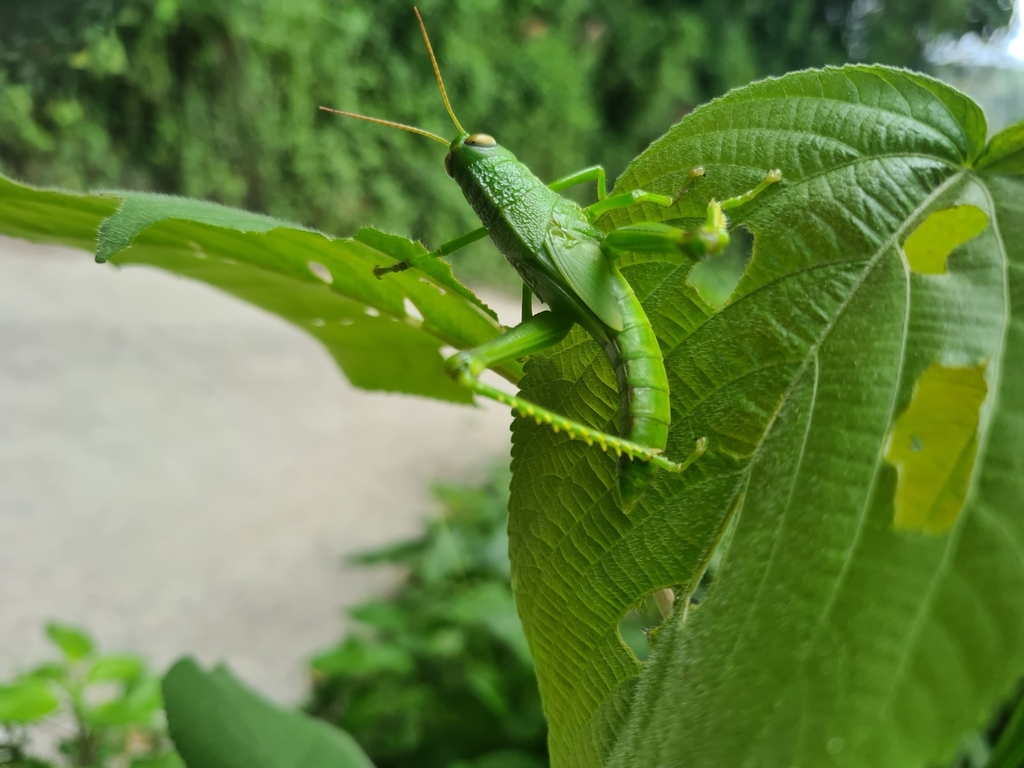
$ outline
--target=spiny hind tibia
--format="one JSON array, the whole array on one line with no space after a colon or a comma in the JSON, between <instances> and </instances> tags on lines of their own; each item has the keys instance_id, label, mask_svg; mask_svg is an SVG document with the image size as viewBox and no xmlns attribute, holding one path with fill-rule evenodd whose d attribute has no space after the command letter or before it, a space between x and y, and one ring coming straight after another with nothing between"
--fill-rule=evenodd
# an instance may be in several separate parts
<instances>
[{"instance_id":1,"label":"spiny hind tibia","mask_svg":"<svg viewBox=\"0 0 1024 768\"><path fill-rule=\"evenodd\" d=\"M700 259L718 254L729 241L726 211L744 204L783 177L779 170L771 170L756 188L736 198L709 202L705 224L689 231L658 223L634 224L603 233L593 224L604 212L645 202L671 207L705 170L693 168L687 184L672 197L638 190L607 197L604 168L595 165L546 185L487 133L466 133L453 113L422 18L415 12L446 109L458 133L450 142L421 128L324 107L320 109L420 134L448 146L444 169L457 183L484 226L440 246L422 259L446 256L488 235L524 282L523 321L492 341L452 356L445 365L454 379L476 393L508 405L519 414L618 456L618 486L622 511L630 513L659 468L679 474L706 451L707 439L699 438L692 453L681 463L664 457L671 412L666 371L658 343L644 309L616 265L622 252L685 253ZM617 375L621 406L621 436L609 435L486 385L478 378L487 368L539 352L560 342L577 323L602 345ZM596 182L598 202L585 208L558 194L563 189L588 181ZM410 268L409 261L373 270L378 277ZM531 297L535 295L550 309L532 316Z\"/></svg>"}]
</instances>

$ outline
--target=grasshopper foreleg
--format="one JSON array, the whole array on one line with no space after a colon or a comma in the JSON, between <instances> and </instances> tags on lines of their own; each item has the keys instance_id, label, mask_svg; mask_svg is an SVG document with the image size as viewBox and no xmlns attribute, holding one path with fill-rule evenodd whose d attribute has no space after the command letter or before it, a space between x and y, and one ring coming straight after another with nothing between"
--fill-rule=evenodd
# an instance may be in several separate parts
<instances>
[{"instance_id":1,"label":"grasshopper foreleg","mask_svg":"<svg viewBox=\"0 0 1024 768\"><path fill-rule=\"evenodd\" d=\"M596 191L598 200L602 201L607 197L606 184L606 173L602 166L595 165L560 178L547 184L550 190L557 192L590 181L596 181Z\"/></svg>"},{"instance_id":2,"label":"grasshopper foreleg","mask_svg":"<svg viewBox=\"0 0 1024 768\"><path fill-rule=\"evenodd\" d=\"M522 316L521 321L525 322L533 317L533 293L529 286L524 283L522 290L521 308Z\"/></svg>"},{"instance_id":3,"label":"grasshopper foreleg","mask_svg":"<svg viewBox=\"0 0 1024 768\"><path fill-rule=\"evenodd\" d=\"M713 199L708 203L705 223L693 230L685 230L658 222L651 222L628 225L614 230L606 235L605 244L612 252L644 252L659 253L682 252L697 258L711 257L719 253L729 244L728 219L724 211L738 207L749 202L771 185L781 180L782 172L776 169L769 172L758 186L742 195L719 202ZM625 196L617 195L606 202Z\"/></svg>"},{"instance_id":4,"label":"grasshopper foreleg","mask_svg":"<svg viewBox=\"0 0 1024 768\"><path fill-rule=\"evenodd\" d=\"M487 228L481 227L470 232L446 242L433 251L423 255L385 267L375 266L373 271L375 276L380 279L386 274L404 271L422 261L434 258L438 258L452 254L465 247L486 237L488 233Z\"/></svg>"},{"instance_id":5,"label":"grasshopper foreleg","mask_svg":"<svg viewBox=\"0 0 1024 768\"><path fill-rule=\"evenodd\" d=\"M447 361L446 368L456 381L476 393L509 406L518 414L549 426L556 432L563 432L571 439L585 442L589 445L597 445L606 452L642 461L648 461L669 472L680 473L706 451L706 440L699 440L693 453L684 462L674 462L662 455L660 451L592 428L481 382L479 377L489 367L538 352L559 342L567 335L573 324L572 318L551 311L546 311L536 315L491 341L479 347L456 354Z\"/></svg>"},{"instance_id":6,"label":"grasshopper foreleg","mask_svg":"<svg viewBox=\"0 0 1024 768\"><path fill-rule=\"evenodd\" d=\"M602 215L611 210L634 206L644 202L656 204L665 207L670 207L679 201L697 179L706 175L703 167L697 167L690 170L686 183L671 196L651 192L641 189L634 190L609 197L599 196L599 200L585 209L585 213L590 221L594 222Z\"/></svg>"}]
</instances>

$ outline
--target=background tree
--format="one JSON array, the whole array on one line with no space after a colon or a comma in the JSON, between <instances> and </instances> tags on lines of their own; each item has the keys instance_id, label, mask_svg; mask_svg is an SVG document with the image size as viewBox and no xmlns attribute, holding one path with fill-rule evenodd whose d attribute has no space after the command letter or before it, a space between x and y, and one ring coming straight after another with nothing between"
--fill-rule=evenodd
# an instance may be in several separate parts
<instances>
[{"instance_id":1,"label":"background tree","mask_svg":"<svg viewBox=\"0 0 1024 768\"><path fill-rule=\"evenodd\" d=\"M325 104L448 131L411 11L411 0L261 0L90 0L84 3L17 0L3 4L0 19L0 171L32 183L76 189L115 187L179 193L265 212L343 235L373 223L434 244L476 225L458 190L440 171L441 153L421 139L319 113L315 107ZM938 33L988 32L1009 20L1009 0L733 0L458 0L423 0L421 5L463 124L495 134L542 177L551 178L595 162L604 163L613 179L633 156L698 104L760 77L855 59L920 68L924 40Z\"/></svg>"}]
</instances>

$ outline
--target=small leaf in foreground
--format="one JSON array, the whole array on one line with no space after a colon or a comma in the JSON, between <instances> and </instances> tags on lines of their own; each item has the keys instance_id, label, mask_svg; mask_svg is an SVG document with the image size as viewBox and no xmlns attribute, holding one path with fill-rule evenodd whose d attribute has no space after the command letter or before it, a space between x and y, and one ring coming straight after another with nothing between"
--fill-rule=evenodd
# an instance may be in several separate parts
<instances>
[{"instance_id":1,"label":"small leaf in foreground","mask_svg":"<svg viewBox=\"0 0 1024 768\"><path fill-rule=\"evenodd\" d=\"M75 627L54 622L50 622L46 628L47 635L61 650L69 660L74 661L80 660L92 652L94 645L93 641L85 631Z\"/></svg>"},{"instance_id":2,"label":"small leaf in foreground","mask_svg":"<svg viewBox=\"0 0 1024 768\"><path fill-rule=\"evenodd\" d=\"M188 768L374 768L353 738L341 730L297 712L277 707L243 685L222 665L210 672L203 671L193 659L186 658L177 662L164 677L163 690L170 734L178 751Z\"/></svg>"},{"instance_id":3,"label":"small leaf in foreground","mask_svg":"<svg viewBox=\"0 0 1024 768\"><path fill-rule=\"evenodd\" d=\"M373 267L427 253L421 244L366 228L353 239L335 238L297 225L203 201L134 192L74 195L28 187L0 177L0 234L88 249L97 248L97 257L117 265L144 264L205 283L269 311L313 336L324 345L352 384L363 389L406 393L466 404L472 402L472 393L456 384L445 371L442 350L445 346L463 349L480 345L502 331L492 311L454 278L448 265L436 259L420 259L422 270L413 269L378 280ZM522 366L512 361L498 371L512 382L519 379Z\"/></svg>"},{"instance_id":4,"label":"small leaf in foreground","mask_svg":"<svg viewBox=\"0 0 1024 768\"><path fill-rule=\"evenodd\" d=\"M50 686L41 681L31 680L0 688L0 723L29 723L43 718L55 711L60 703Z\"/></svg>"}]
</instances>

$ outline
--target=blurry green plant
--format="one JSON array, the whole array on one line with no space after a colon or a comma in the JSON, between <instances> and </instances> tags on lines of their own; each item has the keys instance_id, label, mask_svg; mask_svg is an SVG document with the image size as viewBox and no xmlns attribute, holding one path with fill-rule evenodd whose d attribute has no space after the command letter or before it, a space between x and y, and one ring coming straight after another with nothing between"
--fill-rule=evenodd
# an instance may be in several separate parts
<instances>
[{"instance_id":1,"label":"blurry green plant","mask_svg":"<svg viewBox=\"0 0 1024 768\"><path fill-rule=\"evenodd\" d=\"M60 765L82 768L181 768L183 764L171 746L164 727L159 677L151 674L140 657L130 654L99 654L90 635L78 628L53 622L46 626L47 636L61 652L61 658L40 665L0 685L0 766L11 768L41 768ZM70 724L72 733L57 738L57 747L63 757L57 764L28 755L29 734L47 725L57 730L66 729Z\"/></svg>"},{"instance_id":2,"label":"blurry green plant","mask_svg":"<svg viewBox=\"0 0 1024 768\"><path fill-rule=\"evenodd\" d=\"M341 120L316 111L323 104L448 131L407 0L261 0L95 0L79 3L39 0L5 0L0 18L0 171L31 183L77 190L101 187L170 192L236 205L345 235L370 224L435 245L477 225L467 204L439 170L442 154L416 137ZM613 178L636 153L699 103L760 77L855 59L919 67L923 41L936 33L988 32L1009 19L1008 0L906 0L888 4L851 0L512 0L422 1L458 113L465 124L496 135L542 178L554 178L594 162L603 162ZM512 277L487 242L455 258L464 277Z\"/></svg>"},{"instance_id":3,"label":"blurry green plant","mask_svg":"<svg viewBox=\"0 0 1024 768\"><path fill-rule=\"evenodd\" d=\"M308 711L342 727L357 739L378 768L534 768L547 765L546 730L533 665L511 593L507 531L509 471L501 467L482 485L471 487L439 486L434 493L445 509L421 538L354 558L352 562L365 565L386 564L404 566L409 571L395 595L358 606L349 613L360 625L336 646L316 655L312 660L313 690Z\"/></svg>"}]
</instances>

